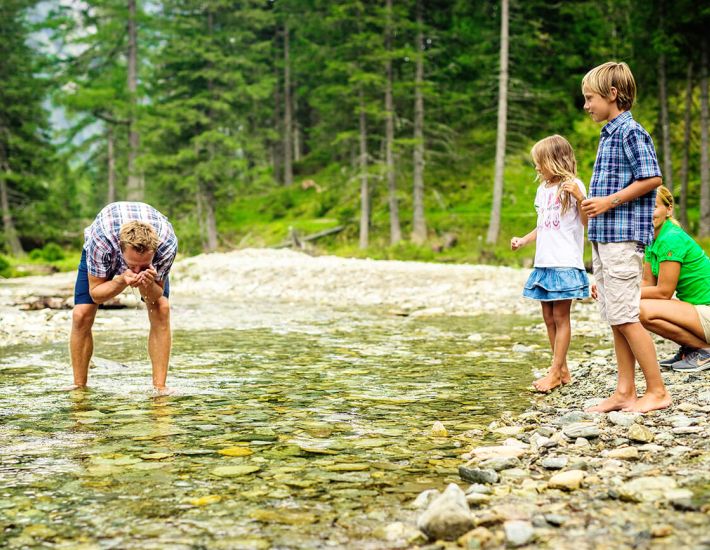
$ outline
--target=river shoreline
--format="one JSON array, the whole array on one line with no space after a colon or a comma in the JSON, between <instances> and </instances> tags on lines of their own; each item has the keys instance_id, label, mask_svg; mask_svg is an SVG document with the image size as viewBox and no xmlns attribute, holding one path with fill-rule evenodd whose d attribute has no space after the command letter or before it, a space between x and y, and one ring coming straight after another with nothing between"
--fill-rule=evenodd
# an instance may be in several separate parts
<instances>
[{"instance_id":1,"label":"river shoreline","mask_svg":"<svg viewBox=\"0 0 710 550\"><path fill-rule=\"evenodd\" d=\"M575 382L549 395L534 395L529 408L519 416L505 415L489 426L476 445L461 456L460 487L466 503L462 533L423 525L419 527L454 541L432 545L415 525L390 525L382 532L390 547L410 546L484 548L527 545L538 548L710 548L707 532L710 488L710 386L707 373L662 373L675 402L670 409L644 415L583 413L593 400L612 392L617 375L609 329L599 321L594 302L575 302L572 315L573 332L595 337L597 345L580 360L569 363ZM287 250L245 250L231 253L202 255L176 261L171 277L174 328L188 330L197 320L180 316L182 305L205 299L239 303L288 302L340 308L377 308L385 314L416 317L512 314L539 316L538 303L521 298L520 291L530 270L496 267L356 260L324 256L315 258ZM71 322L71 309L21 310L19 305L38 297L53 297L70 302L75 273L0 281L0 347L23 343L67 341ZM124 292L120 301L128 308L98 315L96 332L147 329L145 315L135 315L141 306L134 293ZM416 515L421 518L438 493L430 491L416 499ZM656 339L659 356L674 352L674 345ZM536 327L542 347L547 340L541 323ZM530 365L535 371L544 373L545 365Z\"/></svg>"}]
</instances>

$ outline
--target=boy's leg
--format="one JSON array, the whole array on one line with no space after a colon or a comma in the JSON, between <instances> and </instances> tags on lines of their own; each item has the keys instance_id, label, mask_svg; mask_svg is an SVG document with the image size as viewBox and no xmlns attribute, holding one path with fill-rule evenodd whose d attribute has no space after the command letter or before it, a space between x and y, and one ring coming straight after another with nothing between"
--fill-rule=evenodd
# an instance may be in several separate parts
<instances>
[{"instance_id":1,"label":"boy's leg","mask_svg":"<svg viewBox=\"0 0 710 550\"><path fill-rule=\"evenodd\" d=\"M631 286L639 286L638 294L640 299L640 281L641 269L640 256L625 243L600 243L592 242L593 272L597 288L599 306L601 318L611 325L618 371L616 390L612 395L597 405L587 410L591 412L607 412L632 406L636 399L634 375L635 361L632 351L626 339L617 327L619 317L633 315L624 304L628 301L629 288L627 282L631 280L631 272L634 272L633 278L638 278L637 282ZM618 270L629 262L628 253L636 254L637 265L630 267L629 273L623 273Z\"/></svg>"},{"instance_id":2,"label":"boy's leg","mask_svg":"<svg viewBox=\"0 0 710 550\"><path fill-rule=\"evenodd\" d=\"M615 328L625 339L631 351L632 355L638 362L644 375L646 383L646 389L644 395L635 402L623 410L643 413L668 407L672 402L671 397L664 386L653 340L640 322L621 325Z\"/></svg>"},{"instance_id":3,"label":"boy's leg","mask_svg":"<svg viewBox=\"0 0 710 550\"><path fill-rule=\"evenodd\" d=\"M542 302L543 314L547 329L553 355L552 365L545 376L533 382L534 387L540 392L547 392L563 384L571 382L571 377L565 361L570 339L570 330L569 313L571 305L571 299L551 302Z\"/></svg>"}]
</instances>

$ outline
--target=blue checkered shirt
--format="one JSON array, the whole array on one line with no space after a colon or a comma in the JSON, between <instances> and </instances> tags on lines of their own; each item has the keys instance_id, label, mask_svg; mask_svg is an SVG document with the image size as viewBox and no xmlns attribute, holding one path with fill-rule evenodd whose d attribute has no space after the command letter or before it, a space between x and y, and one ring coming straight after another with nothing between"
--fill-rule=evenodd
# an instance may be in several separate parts
<instances>
[{"instance_id":1,"label":"blue checkered shirt","mask_svg":"<svg viewBox=\"0 0 710 550\"><path fill-rule=\"evenodd\" d=\"M606 197L625 188L635 181L660 176L661 174L652 139L646 130L634 120L630 112L625 111L604 126L601 131L599 146L591 180L589 198ZM631 201L621 204L598 216L589 220L588 237L590 241L606 243L613 242L636 241L648 246L653 238L653 212L655 208L655 190Z\"/></svg>"},{"instance_id":2,"label":"blue checkered shirt","mask_svg":"<svg viewBox=\"0 0 710 550\"><path fill-rule=\"evenodd\" d=\"M137 220L150 223L156 231L160 241L152 262L158 274L158 279L163 280L168 275L177 252L178 242L172 226L166 217L148 204L137 202L116 202L108 205L99 212L94 221L84 232L87 267L89 274L95 277L110 279L123 272L127 269L120 247L119 234L121 226L130 221Z\"/></svg>"}]
</instances>

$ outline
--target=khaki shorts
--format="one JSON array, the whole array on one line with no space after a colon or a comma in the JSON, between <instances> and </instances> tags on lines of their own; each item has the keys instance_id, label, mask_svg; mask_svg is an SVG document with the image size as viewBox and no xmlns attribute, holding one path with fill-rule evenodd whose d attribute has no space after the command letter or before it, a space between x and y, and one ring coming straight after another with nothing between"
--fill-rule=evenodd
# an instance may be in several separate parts
<instances>
[{"instance_id":1,"label":"khaki shorts","mask_svg":"<svg viewBox=\"0 0 710 550\"><path fill-rule=\"evenodd\" d=\"M592 242L592 248L593 272L597 287L599 309L602 319L612 326L631 323L639 322L639 317L643 255L643 246L633 241L613 243L604 243Z\"/></svg>"},{"instance_id":2,"label":"khaki shorts","mask_svg":"<svg viewBox=\"0 0 710 550\"><path fill-rule=\"evenodd\" d=\"M710 305L694 305L695 308L699 316L700 322L705 334L705 341L710 344Z\"/></svg>"}]
</instances>

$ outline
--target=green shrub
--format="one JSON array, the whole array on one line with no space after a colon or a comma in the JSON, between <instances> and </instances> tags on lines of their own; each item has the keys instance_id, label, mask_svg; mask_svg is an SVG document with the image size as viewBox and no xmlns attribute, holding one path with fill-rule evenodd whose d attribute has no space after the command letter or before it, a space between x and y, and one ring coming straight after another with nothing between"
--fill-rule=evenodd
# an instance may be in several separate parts
<instances>
[{"instance_id":1,"label":"green shrub","mask_svg":"<svg viewBox=\"0 0 710 550\"><path fill-rule=\"evenodd\" d=\"M11 275L10 263L8 259L1 255L0 256L0 276L3 277L10 277Z\"/></svg>"},{"instance_id":2,"label":"green shrub","mask_svg":"<svg viewBox=\"0 0 710 550\"><path fill-rule=\"evenodd\" d=\"M54 262L62 260L65 258L65 254L61 247L58 244L49 242L42 249L33 249L29 254L30 259L38 261Z\"/></svg>"}]
</instances>

